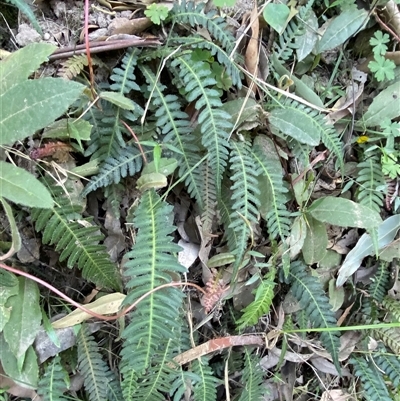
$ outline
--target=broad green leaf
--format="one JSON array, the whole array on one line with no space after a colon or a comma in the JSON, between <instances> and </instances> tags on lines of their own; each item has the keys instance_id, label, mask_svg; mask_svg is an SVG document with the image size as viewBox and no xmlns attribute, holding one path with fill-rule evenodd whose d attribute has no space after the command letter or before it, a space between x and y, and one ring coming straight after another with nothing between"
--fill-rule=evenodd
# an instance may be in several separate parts
<instances>
[{"instance_id":1,"label":"broad green leaf","mask_svg":"<svg viewBox=\"0 0 400 401\"><path fill-rule=\"evenodd\" d=\"M51 195L45 186L32 175L23 169L6 162L0 161L0 197L3 197L15 203L29 207L50 208L53 206L53 201Z\"/></svg>"},{"instance_id":2,"label":"broad green leaf","mask_svg":"<svg viewBox=\"0 0 400 401\"><path fill-rule=\"evenodd\" d=\"M14 275L15 285L13 286L6 286L0 285L0 333L3 331L4 327L9 320L11 315L11 307L6 306L7 301L10 297L18 294L19 287L18 285L19 283L17 278ZM1 271L9 274L12 274L2 269Z\"/></svg>"},{"instance_id":3,"label":"broad green leaf","mask_svg":"<svg viewBox=\"0 0 400 401\"><path fill-rule=\"evenodd\" d=\"M345 299L345 295L344 288L342 287L337 287L335 281L335 279L331 279L329 282L329 302L332 306L332 311L336 312L338 310L341 308Z\"/></svg>"},{"instance_id":4,"label":"broad green leaf","mask_svg":"<svg viewBox=\"0 0 400 401\"><path fill-rule=\"evenodd\" d=\"M328 238L326 229L325 224L309 216L307 218L307 233L302 250L303 257L306 264L310 265L318 262L322 260L326 253L326 248L328 244Z\"/></svg>"},{"instance_id":5,"label":"broad green leaf","mask_svg":"<svg viewBox=\"0 0 400 401\"><path fill-rule=\"evenodd\" d=\"M290 256L293 260L301 251L303 247L304 243L307 233L307 228L306 223L303 216L298 216L294 221L291 230L289 239L290 251Z\"/></svg>"},{"instance_id":6,"label":"broad green leaf","mask_svg":"<svg viewBox=\"0 0 400 401\"><path fill-rule=\"evenodd\" d=\"M49 55L50 55L58 48L54 45L43 43L33 43L35 44L30 44L23 48L13 53L4 60L0 62L0 93L4 93L11 87L28 79L31 74L36 71L43 62L47 61Z\"/></svg>"},{"instance_id":7,"label":"broad green leaf","mask_svg":"<svg viewBox=\"0 0 400 401\"><path fill-rule=\"evenodd\" d=\"M5 374L23 387L28 388L36 389L37 387L39 369L36 354L32 346L27 349L21 368L18 367L20 363L10 350L9 346L5 340L3 335L0 335L0 358Z\"/></svg>"},{"instance_id":8,"label":"broad green leaf","mask_svg":"<svg viewBox=\"0 0 400 401\"><path fill-rule=\"evenodd\" d=\"M71 138L78 140L86 140L84 141L90 140L92 125L87 121L82 119L75 121L72 119L68 119L66 118L58 120L46 127L42 135L42 138L70 139ZM71 127L74 127L74 130L71 130Z\"/></svg>"},{"instance_id":9,"label":"broad green leaf","mask_svg":"<svg viewBox=\"0 0 400 401\"><path fill-rule=\"evenodd\" d=\"M167 176L173 173L175 170L178 164L176 159L172 158L161 158L158 162L158 167L154 161L153 161L145 165L142 172L143 176L145 174L159 173L164 175Z\"/></svg>"},{"instance_id":10,"label":"broad green leaf","mask_svg":"<svg viewBox=\"0 0 400 401\"><path fill-rule=\"evenodd\" d=\"M10 249L7 254L2 256L0 260L5 260L5 258L9 258L21 249L21 240L20 236L13 213L12 209L5 199L0 196L0 203L2 203L5 213L7 217L11 232L12 244ZM1 163L0 166L0 186L2 182L1 169ZM0 286L3 285L0 278ZM9 272L5 271L3 272L10 274Z\"/></svg>"},{"instance_id":11,"label":"broad green leaf","mask_svg":"<svg viewBox=\"0 0 400 401\"><path fill-rule=\"evenodd\" d=\"M388 262L392 262L394 258L399 258L400 252L400 241L398 241L392 243L383 249L381 253L379 255L379 259Z\"/></svg>"},{"instance_id":12,"label":"broad green leaf","mask_svg":"<svg viewBox=\"0 0 400 401\"><path fill-rule=\"evenodd\" d=\"M280 34L282 34L286 27L288 18L290 14L290 10L288 6L284 4L280 4L268 3L264 8L263 12L263 16L265 20L274 30Z\"/></svg>"},{"instance_id":13,"label":"broad green leaf","mask_svg":"<svg viewBox=\"0 0 400 401\"><path fill-rule=\"evenodd\" d=\"M123 109L130 110L134 110L135 106L134 102L130 99L126 98L122 93L112 92L108 92L104 91L102 92L101 92L99 97Z\"/></svg>"},{"instance_id":14,"label":"broad green leaf","mask_svg":"<svg viewBox=\"0 0 400 401\"><path fill-rule=\"evenodd\" d=\"M18 294L9 298L5 306L12 308L10 318L4 328L4 338L9 345L11 351L18 360L23 356L29 347L34 342L37 332L39 331L41 320L41 313L39 303L40 294L36 283L24 277L18 277L19 289Z\"/></svg>"},{"instance_id":15,"label":"broad green leaf","mask_svg":"<svg viewBox=\"0 0 400 401\"><path fill-rule=\"evenodd\" d=\"M289 76L292 81L294 82L295 86L295 93L299 96L316 106L323 108L324 104L318 95L311 89L300 79L295 76L281 64L274 52L271 57L271 62L275 70L281 77L285 75Z\"/></svg>"},{"instance_id":16,"label":"broad green leaf","mask_svg":"<svg viewBox=\"0 0 400 401\"><path fill-rule=\"evenodd\" d=\"M364 257L375 254L374 242L369 234L364 233L361 237L354 248L348 253L343 264L340 268L338 277L336 283L339 286L343 285L346 281L360 266ZM390 217L381 223L377 230L378 232L377 237L378 249L382 249L392 242L400 228L400 215L398 214Z\"/></svg>"},{"instance_id":17,"label":"broad green leaf","mask_svg":"<svg viewBox=\"0 0 400 401\"><path fill-rule=\"evenodd\" d=\"M137 181L137 187L139 191L143 192L149 189L153 188L157 189L166 187L168 185L168 181L166 176L162 174L158 173L151 173L147 174L142 174L140 178Z\"/></svg>"},{"instance_id":18,"label":"broad green leaf","mask_svg":"<svg viewBox=\"0 0 400 401\"><path fill-rule=\"evenodd\" d=\"M363 120L363 122L367 128L368 127L380 126L383 121L387 119L391 120L399 116L400 116L400 81L397 81L383 90L376 96L374 98L371 104L365 114Z\"/></svg>"},{"instance_id":19,"label":"broad green leaf","mask_svg":"<svg viewBox=\"0 0 400 401\"><path fill-rule=\"evenodd\" d=\"M318 33L317 35L318 25L318 21L314 11L310 10L307 14L305 22L305 27L306 29L304 34L300 36L295 36L296 48L296 53L299 61L301 61L310 54L314 47L318 39Z\"/></svg>"},{"instance_id":20,"label":"broad green leaf","mask_svg":"<svg viewBox=\"0 0 400 401\"><path fill-rule=\"evenodd\" d=\"M368 20L368 11L364 9L353 9L341 12L338 16L331 20L318 45L318 52L321 53L325 51L330 50L342 44L347 40L355 33L359 31Z\"/></svg>"},{"instance_id":21,"label":"broad green leaf","mask_svg":"<svg viewBox=\"0 0 400 401\"><path fill-rule=\"evenodd\" d=\"M0 109L0 144L12 145L16 140L21 140L30 135L34 134L36 130L42 129L64 113L83 91L85 87L81 84L75 82L63 80L59 78L49 78L24 81L13 86L8 91L0 93L0 103L2 106Z\"/></svg>"},{"instance_id":22,"label":"broad green leaf","mask_svg":"<svg viewBox=\"0 0 400 401\"><path fill-rule=\"evenodd\" d=\"M380 215L368 207L361 205L350 200L342 198L328 196L315 200L308 210L308 211L314 218L322 222L342 227L372 228L378 226L382 221Z\"/></svg>"},{"instance_id":23,"label":"broad green leaf","mask_svg":"<svg viewBox=\"0 0 400 401\"><path fill-rule=\"evenodd\" d=\"M229 264L234 263L235 259L235 256L231 253L219 253L208 260L207 265L210 268L214 268Z\"/></svg>"},{"instance_id":24,"label":"broad green leaf","mask_svg":"<svg viewBox=\"0 0 400 401\"><path fill-rule=\"evenodd\" d=\"M314 147L320 143L320 130L313 117L305 110L293 107L287 106L286 107L273 109L270 114L269 121L272 127L280 130L284 134L300 142Z\"/></svg>"}]
</instances>

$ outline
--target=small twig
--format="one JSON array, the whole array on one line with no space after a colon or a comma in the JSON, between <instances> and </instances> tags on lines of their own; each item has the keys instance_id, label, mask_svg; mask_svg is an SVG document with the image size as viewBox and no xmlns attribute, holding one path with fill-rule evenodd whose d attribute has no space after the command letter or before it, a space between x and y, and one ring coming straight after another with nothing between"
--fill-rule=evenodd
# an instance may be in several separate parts
<instances>
[{"instance_id":1,"label":"small twig","mask_svg":"<svg viewBox=\"0 0 400 401\"><path fill-rule=\"evenodd\" d=\"M397 42L400 43L400 39L399 35L394 32L391 28L382 21L375 10L373 10L372 13L374 16L376 20L381 27L383 29L390 33Z\"/></svg>"},{"instance_id":2,"label":"small twig","mask_svg":"<svg viewBox=\"0 0 400 401\"><path fill-rule=\"evenodd\" d=\"M94 42L89 42L90 52L92 54L94 54L112 50L116 50L125 48L130 47L145 47L156 46L161 45L161 42L155 39L125 39L121 40L114 40ZM58 49L49 57L50 61L59 59L68 58L75 55L85 54L87 51L86 44L79 44L81 45L70 46Z\"/></svg>"},{"instance_id":3,"label":"small twig","mask_svg":"<svg viewBox=\"0 0 400 401\"><path fill-rule=\"evenodd\" d=\"M112 321L124 316L139 304L143 300L148 296L155 292L164 288L173 287L179 287L190 286L195 288L204 294L206 293L202 288L197 285L193 283L185 282L172 282L161 285L149 291L140 297L132 304L128 307L117 314L112 316L105 316L92 311L93 310L88 309L77 302L73 300L50 284L30 274L6 265L0 262L0 267L8 271L18 275L23 276L44 286L68 302L89 315L104 321Z\"/></svg>"},{"instance_id":4,"label":"small twig","mask_svg":"<svg viewBox=\"0 0 400 401\"><path fill-rule=\"evenodd\" d=\"M120 120L125 126L127 129L131 134L135 140L135 141L139 148L143 158L145 164L147 164L147 159L144 151L136 135L129 125L122 120Z\"/></svg>"},{"instance_id":5,"label":"small twig","mask_svg":"<svg viewBox=\"0 0 400 401\"><path fill-rule=\"evenodd\" d=\"M96 95L94 87L94 75L92 61L90 53L89 36L89 0L85 0L84 19L85 42L85 45L88 63L90 81L90 85L93 99L96 98Z\"/></svg>"}]
</instances>

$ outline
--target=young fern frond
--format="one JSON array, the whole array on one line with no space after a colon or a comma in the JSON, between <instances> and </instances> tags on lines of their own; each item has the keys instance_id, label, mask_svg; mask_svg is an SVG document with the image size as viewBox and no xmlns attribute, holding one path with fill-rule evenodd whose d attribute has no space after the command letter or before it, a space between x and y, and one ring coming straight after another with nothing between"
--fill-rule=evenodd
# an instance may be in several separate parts
<instances>
[{"instance_id":1,"label":"young fern frond","mask_svg":"<svg viewBox=\"0 0 400 401\"><path fill-rule=\"evenodd\" d=\"M248 305L243 311L244 313L237 322L238 330L246 329L245 328L256 324L260 318L262 316L269 313L273 298L275 294L274 293L276 270L275 268L271 268L269 272L265 276L258 287L256 291L255 300Z\"/></svg>"},{"instance_id":2,"label":"young fern frond","mask_svg":"<svg viewBox=\"0 0 400 401\"><path fill-rule=\"evenodd\" d=\"M244 353L244 362L243 374L241 380L242 386L243 384L243 389L238 400L241 401L255 401L262 400L264 395L264 389L262 385L263 381L263 372L259 364L261 358L256 355L252 355L250 351L245 348Z\"/></svg>"},{"instance_id":3,"label":"young fern frond","mask_svg":"<svg viewBox=\"0 0 400 401\"><path fill-rule=\"evenodd\" d=\"M42 397L41 400L44 401L66 401L68 398L63 395L68 386L69 380L68 373L64 369L61 364L61 360L58 354L47 367L39 382L37 391L38 395Z\"/></svg>"},{"instance_id":4,"label":"young fern frond","mask_svg":"<svg viewBox=\"0 0 400 401\"><path fill-rule=\"evenodd\" d=\"M82 270L83 277L99 286L118 290L120 287L120 279L116 269L115 265L111 262L105 246L99 244L105 238L100 232L98 226L94 225L91 218L83 218L80 212L81 206L71 205L69 200L63 196L63 190L58 187L52 186L51 191L56 202L52 209L33 209L31 215L37 231L43 231L43 243L52 245L56 244L55 250L61 253L59 259L61 261L67 260L67 265L70 269L76 265Z\"/></svg>"},{"instance_id":5,"label":"young fern frond","mask_svg":"<svg viewBox=\"0 0 400 401\"><path fill-rule=\"evenodd\" d=\"M189 56L180 56L173 60L171 65L175 70L176 74L183 82L187 100L190 102L195 102L195 108L200 111L198 118L200 126L202 144L208 152L209 162L215 175L217 194L221 193L221 183L223 175L227 162L229 151L229 134L232 127L229 114L221 109L222 104L218 91L212 88L217 82L210 76L211 72L204 62L191 60Z\"/></svg>"},{"instance_id":6,"label":"young fern frond","mask_svg":"<svg viewBox=\"0 0 400 401\"><path fill-rule=\"evenodd\" d=\"M84 385L90 401L103 401L107 399L108 387L110 372L107 365L99 352L98 345L93 336L88 333L87 325L83 324L77 337L78 343L78 368L84 380Z\"/></svg>"},{"instance_id":7,"label":"young fern frond","mask_svg":"<svg viewBox=\"0 0 400 401\"><path fill-rule=\"evenodd\" d=\"M139 303L134 311L130 313L130 323L123 332L124 344L122 351L121 372L123 376L122 388L125 399L134 399L143 400L143 394L149 394L146 382L148 373L159 374L164 378L157 387L151 389L151 394L156 394L165 390L164 385L166 375L171 383L175 378L170 373L169 365L172 360L181 324L179 314L183 294L179 288L169 287L152 293ZM161 285L172 281L171 274L179 274L187 271L177 261L173 254L179 252L180 247L173 243L171 235L175 228L168 222L172 207L163 202L154 190L149 190L142 195L141 201L135 213L133 224L138 231L132 251L126 255L129 259L125 266L124 274L129 280L126 285L129 292L124 302L127 306L144 294ZM138 391L143 385L143 391Z\"/></svg>"},{"instance_id":8,"label":"young fern frond","mask_svg":"<svg viewBox=\"0 0 400 401\"><path fill-rule=\"evenodd\" d=\"M99 174L92 178L82 193L82 196L86 196L89 193L99 188L108 186L112 184L118 184L122 178L133 175L140 171L142 167L143 157L139 150L133 146L129 146L122 149L115 158L110 157L103 162L100 169Z\"/></svg>"},{"instance_id":9,"label":"young fern frond","mask_svg":"<svg viewBox=\"0 0 400 401\"><path fill-rule=\"evenodd\" d=\"M223 49L224 48L229 55L232 51L235 43L235 39L229 30L226 21L221 17L217 15L217 10L211 10L204 14L204 3L197 4L193 1L182 0L180 3L176 2L172 11L172 17L174 22L182 24L189 24L191 27L196 29L200 26L207 29L211 35L218 41Z\"/></svg>"},{"instance_id":10,"label":"young fern frond","mask_svg":"<svg viewBox=\"0 0 400 401\"><path fill-rule=\"evenodd\" d=\"M152 103L156 110L156 124L161 130L162 135L164 135L163 142L168 143L176 147L181 153L179 154L175 153L174 155L178 162L179 168L178 173L180 177L185 177L185 183L189 193L198 203L201 209L203 208L202 204L201 185L202 180L199 172L199 168L193 168L200 160L199 148L195 143L188 115L181 110L181 105L177 96L172 94L164 95L166 87L157 81L155 76L149 68L142 65L140 68L148 84L148 90L152 95Z\"/></svg>"},{"instance_id":11,"label":"young fern frond","mask_svg":"<svg viewBox=\"0 0 400 401\"><path fill-rule=\"evenodd\" d=\"M262 204L261 210L261 214L263 218L267 223L268 232L271 239L275 239L279 237L283 240L289 236L291 222L290 217L290 212L288 212L285 205L286 201L285 195L288 191L283 185L282 172L282 168L278 158L272 156L266 149L273 149L272 141L266 138L257 138L251 151L252 157L261 173L258 179L263 201L261 203L261 197L259 203Z\"/></svg>"},{"instance_id":12,"label":"young fern frond","mask_svg":"<svg viewBox=\"0 0 400 401\"><path fill-rule=\"evenodd\" d=\"M88 59L86 54L79 55L74 55L61 63L61 67L58 71L56 75L62 78L71 80L79 75L84 69L84 68L88 66ZM97 65L101 63L99 59L93 56L92 57L92 65Z\"/></svg>"},{"instance_id":13,"label":"young fern frond","mask_svg":"<svg viewBox=\"0 0 400 401\"><path fill-rule=\"evenodd\" d=\"M357 182L360 185L358 190L357 199L360 204L367 206L373 210L380 212L384 201L384 193L378 187L384 188L385 184L385 180L382 171L379 154L374 154L376 155L369 156L356 167L358 167Z\"/></svg>"},{"instance_id":14,"label":"young fern frond","mask_svg":"<svg viewBox=\"0 0 400 401\"><path fill-rule=\"evenodd\" d=\"M251 155L251 150L249 142L239 142L233 141L230 160L231 164L230 168L232 172L231 180L233 184L231 187L233 204L232 207L231 218L232 222L229 227L237 233L238 240L235 249L229 249L235 256L236 260L234 266L233 281L236 275L237 270L243 259L247 246L248 240L252 234L252 229L251 224L258 223L258 211L260 203L259 197L260 193L258 186L257 176L260 174L261 170L255 163Z\"/></svg>"},{"instance_id":15,"label":"young fern frond","mask_svg":"<svg viewBox=\"0 0 400 401\"><path fill-rule=\"evenodd\" d=\"M221 221L223 224L225 229L224 236L227 241L228 249L236 249L237 245L239 241L238 233L232 228L233 223L232 214L232 204L233 206L232 197L232 193L230 189L227 184L226 180L224 180L222 187L221 195L218 199L218 208L220 212L221 217Z\"/></svg>"},{"instance_id":16,"label":"young fern frond","mask_svg":"<svg viewBox=\"0 0 400 401\"><path fill-rule=\"evenodd\" d=\"M337 322L328 299L319 280L306 272L306 267L301 261L297 261L291 264L290 279L292 284L291 291L294 296L300 303L313 327L324 328L333 328L337 327ZM320 334L320 339L323 345L331 355L336 368L339 373L341 372L339 361L340 332L336 331L325 331Z\"/></svg>"},{"instance_id":17,"label":"young fern frond","mask_svg":"<svg viewBox=\"0 0 400 401\"><path fill-rule=\"evenodd\" d=\"M350 358L350 362L354 367L354 375L360 379L362 385L364 398L368 401L374 401L378 400L383 401L391 401L392 399L389 394L387 387L383 379L381 374L372 363L368 363L364 358L360 357L353 356Z\"/></svg>"},{"instance_id":18,"label":"young fern frond","mask_svg":"<svg viewBox=\"0 0 400 401\"><path fill-rule=\"evenodd\" d=\"M207 362L206 358L200 358L193 361L191 369L192 371L199 379L194 386L194 392L193 397L195 401L215 401L217 396L216 387L218 381L213 375L212 371Z\"/></svg>"}]
</instances>

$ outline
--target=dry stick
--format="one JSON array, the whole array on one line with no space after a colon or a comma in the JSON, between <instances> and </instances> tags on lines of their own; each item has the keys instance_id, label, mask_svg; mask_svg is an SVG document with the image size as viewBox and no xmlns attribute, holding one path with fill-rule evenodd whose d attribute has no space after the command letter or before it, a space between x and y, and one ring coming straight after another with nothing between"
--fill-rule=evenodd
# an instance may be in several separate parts
<instances>
[{"instance_id":1,"label":"dry stick","mask_svg":"<svg viewBox=\"0 0 400 401\"><path fill-rule=\"evenodd\" d=\"M136 135L129 125L122 120L120 120L125 126L127 129L131 134L135 140L139 148L142 155L143 159L146 165L147 163L147 159L144 151Z\"/></svg>"},{"instance_id":2,"label":"dry stick","mask_svg":"<svg viewBox=\"0 0 400 401\"><path fill-rule=\"evenodd\" d=\"M90 53L89 36L89 0L85 0L84 18L85 18L84 24L85 38L85 44L88 63L90 82L91 90L93 98L96 98L96 95L94 87L94 75L92 61Z\"/></svg>"},{"instance_id":3,"label":"dry stick","mask_svg":"<svg viewBox=\"0 0 400 401\"><path fill-rule=\"evenodd\" d=\"M157 46L162 44L161 42L155 39L143 39L132 39L114 40L94 42L89 42L90 52L92 54L108 51L121 49L129 47L146 47ZM85 54L87 51L86 44L80 44L78 45L65 47L57 49L53 54L48 57L50 61L59 59L68 58L75 55Z\"/></svg>"},{"instance_id":4,"label":"dry stick","mask_svg":"<svg viewBox=\"0 0 400 401\"><path fill-rule=\"evenodd\" d=\"M204 294L206 293L202 288L197 285L193 283L185 282L187 283L179 282L172 282L161 285L149 291L140 297L132 304L128 307L117 314L112 316L105 316L92 311L93 310L88 309L70 298L54 287L50 284L30 274L6 265L0 262L0 267L8 271L18 275L23 276L44 286L52 291L68 302L84 312L88 314L101 320L107 321L111 321L119 318L124 316L135 307L144 299L148 296L157 291L161 289L170 287L191 286L195 288Z\"/></svg>"}]
</instances>

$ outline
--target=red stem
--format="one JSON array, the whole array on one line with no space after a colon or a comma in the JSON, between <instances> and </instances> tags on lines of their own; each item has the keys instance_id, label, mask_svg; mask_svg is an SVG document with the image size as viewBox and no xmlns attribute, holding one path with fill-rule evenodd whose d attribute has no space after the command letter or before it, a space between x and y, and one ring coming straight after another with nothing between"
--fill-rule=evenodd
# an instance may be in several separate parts
<instances>
[{"instance_id":1,"label":"red stem","mask_svg":"<svg viewBox=\"0 0 400 401\"><path fill-rule=\"evenodd\" d=\"M89 16L89 0L85 0L84 17L85 21L84 21L85 43L86 51L88 62L89 73L91 90L93 98L95 99L96 97L94 87L94 75L93 70L92 61L90 53L89 34L89 27L88 29L89 23L88 24Z\"/></svg>"}]
</instances>

